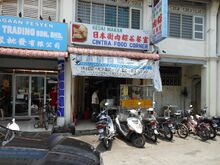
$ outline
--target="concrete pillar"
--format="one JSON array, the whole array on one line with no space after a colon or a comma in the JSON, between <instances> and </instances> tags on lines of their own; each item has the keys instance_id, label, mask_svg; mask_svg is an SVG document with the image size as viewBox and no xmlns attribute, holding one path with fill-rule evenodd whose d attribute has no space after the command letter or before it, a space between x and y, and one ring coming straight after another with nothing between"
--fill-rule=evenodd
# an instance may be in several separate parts
<instances>
[{"instance_id":1,"label":"concrete pillar","mask_svg":"<svg viewBox=\"0 0 220 165\"><path fill-rule=\"evenodd\" d=\"M206 81L207 77L207 65L203 65L201 68L201 107L207 106L208 104L207 100L208 102L207 96L208 90L207 86L209 85L207 85L208 81Z\"/></svg>"},{"instance_id":2,"label":"concrete pillar","mask_svg":"<svg viewBox=\"0 0 220 165\"><path fill-rule=\"evenodd\" d=\"M220 60L219 58L217 69L217 114L219 117L220 113Z\"/></svg>"},{"instance_id":3,"label":"concrete pillar","mask_svg":"<svg viewBox=\"0 0 220 165\"><path fill-rule=\"evenodd\" d=\"M206 84L207 91L206 96L206 100L208 108L209 106L209 110L208 114L212 116L215 115L216 115L217 111L217 57L216 59L217 51L217 17L219 5L219 1L215 0L212 0L207 9L207 22L206 49L208 51L206 51L208 58Z\"/></svg>"},{"instance_id":4,"label":"concrete pillar","mask_svg":"<svg viewBox=\"0 0 220 165\"><path fill-rule=\"evenodd\" d=\"M71 124L72 122L72 103L71 105L72 101L70 100L72 100L71 96L72 90L71 91L72 85L72 80L71 67L69 59L68 61L65 61L65 103L64 101L65 105L64 107L65 109L64 117L65 119L65 124Z\"/></svg>"}]
</instances>

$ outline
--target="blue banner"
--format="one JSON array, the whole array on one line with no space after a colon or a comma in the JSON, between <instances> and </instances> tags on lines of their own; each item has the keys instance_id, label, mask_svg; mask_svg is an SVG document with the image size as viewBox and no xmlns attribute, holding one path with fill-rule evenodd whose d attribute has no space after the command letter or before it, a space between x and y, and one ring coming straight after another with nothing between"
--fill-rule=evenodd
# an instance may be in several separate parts
<instances>
[{"instance_id":1,"label":"blue banner","mask_svg":"<svg viewBox=\"0 0 220 165\"><path fill-rule=\"evenodd\" d=\"M155 44L163 40L163 39L167 38L168 34L168 4L168 0L155 0L153 1L152 16L152 25L153 29L152 42Z\"/></svg>"},{"instance_id":2,"label":"blue banner","mask_svg":"<svg viewBox=\"0 0 220 165\"><path fill-rule=\"evenodd\" d=\"M0 16L0 46L5 47L25 48L26 49L48 50L55 51L67 51L67 24L48 21L39 20L35 20L24 18L15 17L7 16Z\"/></svg>"}]
</instances>

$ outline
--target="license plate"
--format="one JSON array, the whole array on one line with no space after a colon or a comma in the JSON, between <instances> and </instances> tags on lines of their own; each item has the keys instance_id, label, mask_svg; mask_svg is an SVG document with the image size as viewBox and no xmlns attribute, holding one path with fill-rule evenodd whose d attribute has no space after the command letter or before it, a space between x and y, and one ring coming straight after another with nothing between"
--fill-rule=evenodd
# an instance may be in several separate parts
<instances>
[{"instance_id":1,"label":"license plate","mask_svg":"<svg viewBox=\"0 0 220 165\"><path fill-rule=\"evenodd\" d=\"M168 124L168 127L173 127L173 124Z\"/></svg>"},{"instance_id":2,"label":"license plate","mask_svg":"<svg viewBox=\"0 0 220 165\"><path fill-rule=\"evenodd\" d=\"M104 129L99 129L98 131L99 133L103 133L104 131Z\"/></svg>"}]
</instances>

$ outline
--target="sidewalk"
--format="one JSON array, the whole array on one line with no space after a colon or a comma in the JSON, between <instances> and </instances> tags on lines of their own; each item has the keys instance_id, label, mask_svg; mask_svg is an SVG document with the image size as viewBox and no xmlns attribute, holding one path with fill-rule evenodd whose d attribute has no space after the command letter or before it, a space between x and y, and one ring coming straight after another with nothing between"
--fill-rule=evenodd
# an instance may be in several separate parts
<instances>
[{"instance_id":1,"label":"sidewalk","mask_svg":"<svg viewBox=\"0 0 220 165\"><path fill-rule=\"evenodd\" d=\"M97 135L86 135L84 136L77 136L76 138L83 140L95 146L98 150L102 152L103 161L105 165L147 165L145 164L154 165L220 165L220 136L217 136L215 140L209 140L206 142L201 141L199 137L191 135L185 139L182 139L175 135L173 142L168 142L159 137L158 144L153 144L146 141L145 148L141 149L133 147L129 142L125 142L124 139L116 138L113 143L111 151L105 151L103 147L99 144Z\"/></svg>"}]
</instances>

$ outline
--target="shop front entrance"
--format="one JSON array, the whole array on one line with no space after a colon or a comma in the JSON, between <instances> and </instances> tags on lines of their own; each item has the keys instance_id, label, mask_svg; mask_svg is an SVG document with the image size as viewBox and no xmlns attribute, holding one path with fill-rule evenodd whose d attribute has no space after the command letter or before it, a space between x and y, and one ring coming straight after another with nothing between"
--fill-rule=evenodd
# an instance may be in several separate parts
<instances>
[{"instance_id":1,"label":"shop front entrance","mask_svg":"<svg viewBox=\"0 0 220 165\"><path fill-rule=\"evenodd\" d=\"M14 111L14 116L33 116L37 115L36 107L39 107L46 102L45 97L46 97L45 92L45 86L44 82L45 78L44 76L40 76L22 75L16 75L15 78L15 94Z\"/></svg>"},{"instance_id":2,"label":"shop front entrance","mask_svg":"<svg viewBox=\"0 0 220 165\"><path fill-rule=\"evenodd\" d=\"M42 106L47 102L49 101L49 94L53 87L57 85L57 78L52 76L34 75L15 75L15 82L13 100L13 116L18 117L22 116L23 117L28 117L37 116L38 114L38 108Z\"/></svg>"}]
</instances>

